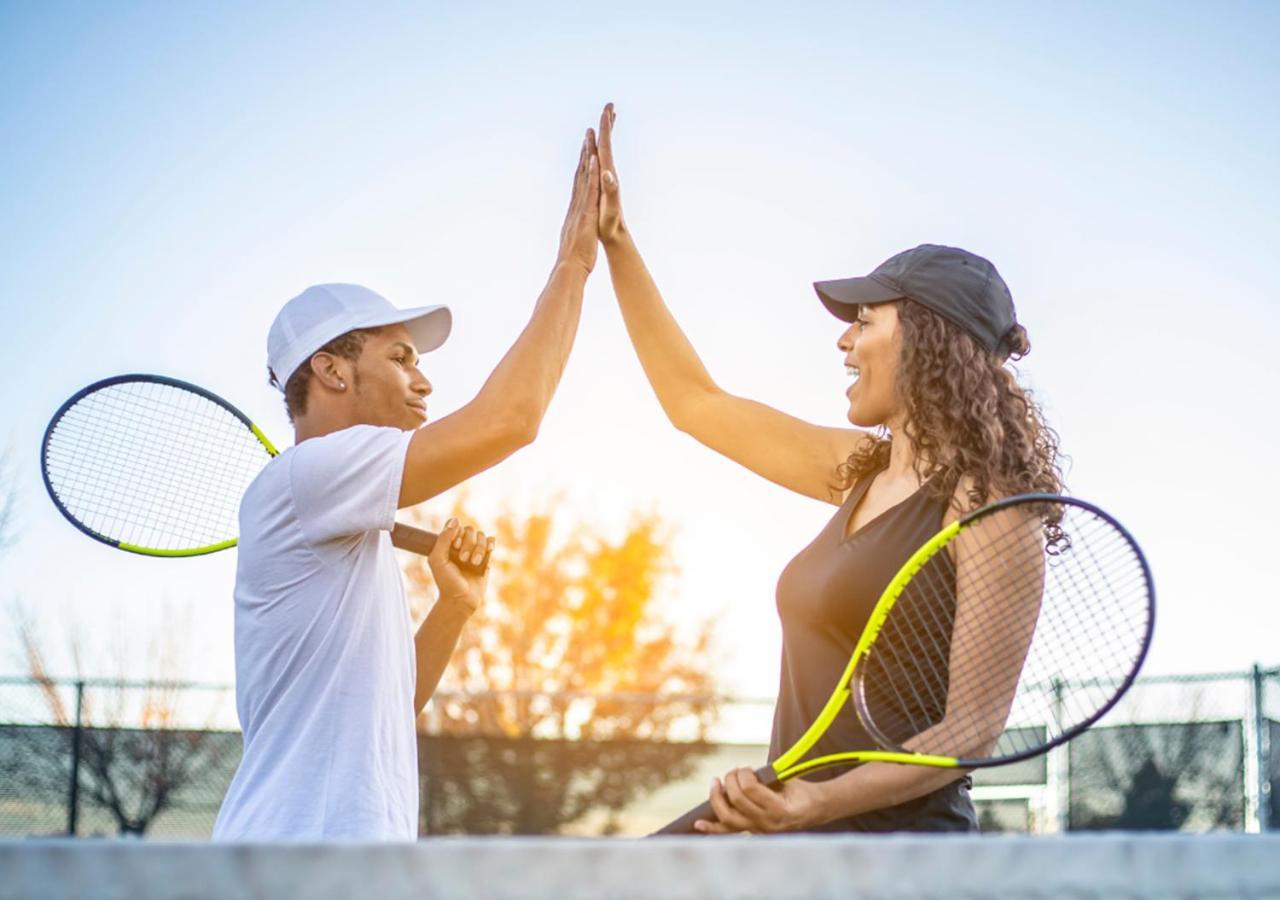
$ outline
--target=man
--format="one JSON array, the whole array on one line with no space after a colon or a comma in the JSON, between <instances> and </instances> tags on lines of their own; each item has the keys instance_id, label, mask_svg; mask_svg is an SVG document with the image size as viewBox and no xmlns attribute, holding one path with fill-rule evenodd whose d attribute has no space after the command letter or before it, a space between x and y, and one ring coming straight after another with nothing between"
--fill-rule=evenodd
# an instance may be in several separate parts
<instances>
[{"instance_id":1,"label":"man","mask_svg":"<svg viewBox=\"0 0 1280 900\"><path fill-rule=\"evenodd\" d=\"M288 302L272 325L268 343L269 370L295 426L295 445L268 464L242 499L235 597L237 705L244 735L244 755L214 826L217 840L414 840L418 824L418 775L415 719L437 685L465 622L481 601L486 581L449 560L450 548L465 562L479 562L491 549L493 541L451 519L428 559L441 595L415 636L390 538L396 510L435 497L533 441L560 378L577 330L584 284L596 260L599 181L594 134L588 130L582 149L556 263L528 324L472 402L436 423L424 424L431 386L418 367L418 353L436 349L450 333L451 313L443 306L399 310L370 290L352 285L316 285Z\"/></svg>"}]
</instances>

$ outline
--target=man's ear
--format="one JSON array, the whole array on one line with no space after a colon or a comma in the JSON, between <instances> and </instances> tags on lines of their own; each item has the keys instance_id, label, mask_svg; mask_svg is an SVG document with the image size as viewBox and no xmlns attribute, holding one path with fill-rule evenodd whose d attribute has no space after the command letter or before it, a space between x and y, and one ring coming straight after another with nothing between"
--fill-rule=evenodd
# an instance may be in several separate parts
<instances>
[{"instance_id":1,"label":"man's ear","mask_svg":"<svg viewBox=\"0 0 1280 900\"><path fill-rule=\"evenodd\" d=\"M312 356L309 362L314 378L331 390L339 392L345 391L352 380L349 361L326 352L318 352Z\"/></svg>"}]
</instances>

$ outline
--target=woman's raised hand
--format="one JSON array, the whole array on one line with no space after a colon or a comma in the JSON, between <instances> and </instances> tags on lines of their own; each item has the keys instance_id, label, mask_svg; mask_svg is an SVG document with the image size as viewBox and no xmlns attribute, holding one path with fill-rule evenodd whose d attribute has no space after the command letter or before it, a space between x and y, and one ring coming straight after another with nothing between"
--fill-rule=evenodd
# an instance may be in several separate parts
<instances>
[{"instance_id":1,"label":"woman's raised hand","mask_svg":"<svg viewBox=\"0 0 1280 900\"><path fill-rule=\"evenodd\" d=\"M599 228L600 240L607 245L626 231L622 214L618 179L613 157L611 137L616 115L613 104L609 103L604 108L601 115L599 127L598 154L600 163L601 181L599 208Z\"/></svg>"}]
</instances>

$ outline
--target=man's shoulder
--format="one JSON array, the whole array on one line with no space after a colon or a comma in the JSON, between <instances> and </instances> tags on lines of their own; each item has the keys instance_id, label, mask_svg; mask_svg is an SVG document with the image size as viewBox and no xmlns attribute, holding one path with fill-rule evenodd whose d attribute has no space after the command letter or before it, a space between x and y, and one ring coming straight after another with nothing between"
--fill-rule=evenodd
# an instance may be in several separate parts
<instances>
[{"instance_id":1,"label":"man's shoulder","mask_svg":"<svg viewBox=\"0 0 1280 900\"><path fill-rule=\"evenodd\" d=\"M240 508L241 529L243 534L245 516L272 505L281 497L287 497L290 492L290 469L292 462L294 448L288 448L267 463L251 482L242 496Z\"/></svg>"},{"instance_id":2,"label":"man's shoulder","mask_svg":"<svg viewBox=\"0 0 1280 900\"><path fill-rule=\"evenodd\" d=\"M390 427L358 425L342 430L307 438L293 447L282 486L292 500L294 511L311 542L318 545L338 537L392 529L408 442L413 433Z\"/></svg>"},{"instance_id":3,"label":"man's shoulder","mask_svg":"<svg viewBox=\"0 0 1280 900\"><path fill-rule=\"evenodd\" d=\"M305 439L292 448L298 456L309 460L314 458L362 452L377 446L408 440L410 434L397 428L364 424L358 424L346 428Z\"/></svg>"}]
</instances>

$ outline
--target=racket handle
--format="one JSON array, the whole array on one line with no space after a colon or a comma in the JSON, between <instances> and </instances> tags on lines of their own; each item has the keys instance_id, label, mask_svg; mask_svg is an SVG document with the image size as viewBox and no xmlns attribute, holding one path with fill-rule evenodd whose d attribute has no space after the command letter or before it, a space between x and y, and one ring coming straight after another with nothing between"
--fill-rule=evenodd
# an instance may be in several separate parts
<instances>
[{"instance_id":1,"label":"racket handle","mask_svg":"<svg viewBox=\"0 0 1280 900\"><path fill-rule=\"evenodd\" d=\"M649 835L652 836L701 834L694 829L694 824L697 820L718 821L712 809L710 801L706 801ZM777 789L781 787L781 782L773 768L769 765L755 769L755 774L762 784Z\"/></svg>"},{"instance_id":2,"label":"racket handle","mask_svg":"<svg viewBox=\"0 0 1280 900\"><path fill-rule=\"evenodd\" d=\"M425 556L429 554L436 544L438 534L398 523L394 527L391 537L393 545L399 549ZM450 559L462 569L478 574L483 573L488 567L492 554L486 551L484 558L478 563L465 562L459 559L457 548L450 548Z\"/></svg>"}]
</instances>

